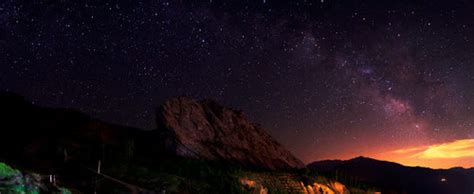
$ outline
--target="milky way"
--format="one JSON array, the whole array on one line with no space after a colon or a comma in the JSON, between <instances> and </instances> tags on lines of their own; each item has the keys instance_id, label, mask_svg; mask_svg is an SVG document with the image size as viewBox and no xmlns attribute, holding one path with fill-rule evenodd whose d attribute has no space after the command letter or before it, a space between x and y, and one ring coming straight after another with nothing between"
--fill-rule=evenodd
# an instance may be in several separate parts
<instances>
[{"instance_id":1,"label":"milky way","mask_svg":"<svg viewBox=\"0 0 474 194\"><path fill-rule=\"evenodd\" d=\"M212 98L225 105L243 110L251 119L263 125L275 137L305 162L336 157L344 159L362 155L401 162L405 164L437 167L474 166L474 153L454 158L442 158L433 163L433 158L415 160L412 156L424 153L404 153L447 149L445 145L473 145L474 131L473 127L474 83L474 3L460 0L437 2L422 0L414 2L369 0L359 1L258 1L166 1L160 0L78 1L34 1L4 0L0 5L0 89L16 92L42 106L75 108L106 121L148 129L154 128L154 109L165 100L177 96L190 96L198 98Z\"/></svg>"}]
</instances>

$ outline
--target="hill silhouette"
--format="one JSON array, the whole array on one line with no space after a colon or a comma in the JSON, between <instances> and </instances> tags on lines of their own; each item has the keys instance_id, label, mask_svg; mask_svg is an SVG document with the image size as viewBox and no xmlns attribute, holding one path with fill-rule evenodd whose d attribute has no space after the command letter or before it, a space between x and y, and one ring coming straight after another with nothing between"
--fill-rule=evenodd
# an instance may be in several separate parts
<instances>
[{"instance_id":1,"label":"hill silhouette","mask_svg":"<svg viewBox=\"0 0 474 194\"><path fill-rule=\"evenodd\" d=\"M399 193L421 193L440 194L457 193L462 194L464 193L469 194L474 191L474 170L461 168L443 169L434 169L422 167L409 167L391 162L377 160L365 157L358 157L347 161L339 160L332 160L318 161L308 164L308 168L319 172L336 174L340 177L342 176L351 177L359 181L364 182L382 189L382 193L389 193L395 191Z\"/></svg>"}]
</instances>

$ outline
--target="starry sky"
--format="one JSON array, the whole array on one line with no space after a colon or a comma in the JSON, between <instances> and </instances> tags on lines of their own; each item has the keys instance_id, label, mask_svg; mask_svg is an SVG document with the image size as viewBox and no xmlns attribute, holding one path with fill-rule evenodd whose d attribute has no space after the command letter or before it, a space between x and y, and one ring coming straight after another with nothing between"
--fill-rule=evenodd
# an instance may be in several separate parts
<instances>
[{"instance_id":1,"label":"starry sky","mask_svg":"<svg viewBox=\"0 0 474 194\"><path fill-rule=\"evenodd\" d=\"M446 168L457 166L474 167L474 43L474 2L467 0L435 1L431 0L401 1L375 0L254 0L214 0L200 1L178 0L85 0L81 1L51 0L24 1L20 0L2 0L0 6L0 90L13 91L42 106L75 108L102 120L125 125L148 129L154 128L154 109L167 99L178 96L213 99L227 106L243 110L250 119L262 125L273 136L305 162L326 159L347 159L361 155L412 165Z\"/></svg>"}]
</instances>

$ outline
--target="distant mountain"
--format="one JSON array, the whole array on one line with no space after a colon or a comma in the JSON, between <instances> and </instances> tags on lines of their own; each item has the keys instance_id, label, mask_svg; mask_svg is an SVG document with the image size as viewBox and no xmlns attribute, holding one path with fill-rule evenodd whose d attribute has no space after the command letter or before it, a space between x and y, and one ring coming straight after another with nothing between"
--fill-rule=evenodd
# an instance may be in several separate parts
<instances>
[{"instance_id":1,"label":"distant mountain","mask_svg":"<svg viewBox=\"0 0 474 194\"><path fill-rule=\"evenodd\" d=\"M345 161L339 160L327 160L310 163L307 167L318 172L334 175L338 179L342 178L355 180L379 187L383 193L391 193L395 191L398 193L419 194L472 194L474 191L474 170L461 168L443 169L434 169L419 167L408 167L393 162L381 161L369 158L362 157L358 157L353 159Z\"/></svg>"},{"instance_id":2,"label":"distant mountain","mask_svg":"<svg viewBox=\"0 0 474 194\"><path fill-rule=\"evenodd\" d=\"M216 161L223 161L253 166L257 166L272 169L278 169L299 168L305 165L269 135L265 130L248 120L242 112L230 109L222 106L211 100L198 101L190 98L176 98L168 101L157 110L157 119L158 131L166 132L165 141L167 144L167 149L180 156Z\"/></svg>"}]
</instances>

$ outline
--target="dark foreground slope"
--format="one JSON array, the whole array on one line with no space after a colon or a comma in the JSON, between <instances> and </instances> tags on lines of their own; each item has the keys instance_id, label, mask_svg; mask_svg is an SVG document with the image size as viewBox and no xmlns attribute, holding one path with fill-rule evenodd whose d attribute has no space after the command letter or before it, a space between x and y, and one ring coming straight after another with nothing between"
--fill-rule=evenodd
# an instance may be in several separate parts
<instances>
[{"instance_id":1,"label":"dark foreground slope","mask_svg":"<svg viewBox=\"0 0 474 194\"><path fill-rule=\"evenodd\" d=\"M75 187L84 188L87 192L94 188L90 187L96 178L92 169L96 170L99 160L105 168L118 169L122 165L132 160L142 159L147 142L141 140L146 138L148 132L138 129L111 124L97 120L77 111L69 109L62 109L44 108L31 104L18 95L7 92L0 92L0 120L1 126L0 159L5 162L19 166L25 169L30 169L41 174L48 174L59 175L59 179L63 182L70 183Z\"/></svg>"},{"instance_id":2,"label":"dark foreground slope","mask_svg":"<svg viewBox=\"0 0 474 194\"><path fill-rule=\"evenodd\" d=\"M67 161L78 161L87 164L91 161L95 163L99 160L107 161L122 159L133 153L130 151L138 151L138 154L142 154L142 150L149 150L147 139L151 133L147 131L129 127L125 127L104 122L90 117L77 111L69 109L62 109L44 108L31 104L19 96L12 93L0 92L0 120L2 137L0 143L0 158L13 161L18 164L29 166L37 166L39 170L47 172L54 171L55 168Z\"/></svg>"},{"instance_id":3,"label":"dark foreground slope","mask_svg":"<svg viewBox=\"0 0 474 194\"><path fill-rule=\"evenodd\" d=\"M474 169L452 168L454 169L434 169L418 167L409 167L390 162L376 160L363 157L359 157L347 161L335 160L330 160L314 162L308 165L308 168L331 175L340 179L345 179L349 178L382 188L382 193L388 193L383 190L389 190L398 191L399 193L418 194L472 194L474 191Z\"/></svg>"}]
</instances>

